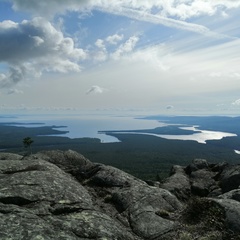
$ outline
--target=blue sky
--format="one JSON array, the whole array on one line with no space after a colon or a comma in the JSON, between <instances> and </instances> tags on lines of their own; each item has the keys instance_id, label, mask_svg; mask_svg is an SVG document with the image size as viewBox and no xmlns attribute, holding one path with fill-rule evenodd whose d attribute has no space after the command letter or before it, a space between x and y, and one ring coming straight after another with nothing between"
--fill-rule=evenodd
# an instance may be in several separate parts
<instances>
[{"instance_id":1,"label":"blue sky","mask_svg":"<svg viewBox=\"0 0 240 240\"><path fill-rule=\"evenodd\" d=\"M72 0L68 1L58 0L0 0L0 113L21 111L25 112L70 110L75 111L85 110L94 111L131 111L144 113L196 115L209 114L218 114L225 115L232 114L239 115L240 105L240 43L239 20L240 0L221 0L217 1L203 0L138 0L118 0L114 1L100 0Z\"/></svg>"}]
</instances>

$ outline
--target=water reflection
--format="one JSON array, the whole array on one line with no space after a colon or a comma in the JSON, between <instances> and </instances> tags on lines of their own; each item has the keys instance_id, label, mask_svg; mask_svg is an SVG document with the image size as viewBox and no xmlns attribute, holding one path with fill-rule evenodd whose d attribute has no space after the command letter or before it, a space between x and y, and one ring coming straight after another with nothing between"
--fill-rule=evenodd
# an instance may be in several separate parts
<instances>
[{"instance_id":1,"label":"water reflection","mask_svg":"<svg viewBox=\"0 0 240 240\"><path fill-rule=\"evenodd\" d=\"M203 130L196 128L199 126L193 126L191 127L179 127L180 129L192 131L197 132L190 135L171 135L161 134L133 132L118 132L118 134L124 133L133 134L141 134L159 137L170 140L188 140L197 141L197 142L202 144L206 144L206 141L211 140L220 140L225 137L233 137L237 136L236 134L224 132L214 131Z\"/></svg>"}]
</instances>

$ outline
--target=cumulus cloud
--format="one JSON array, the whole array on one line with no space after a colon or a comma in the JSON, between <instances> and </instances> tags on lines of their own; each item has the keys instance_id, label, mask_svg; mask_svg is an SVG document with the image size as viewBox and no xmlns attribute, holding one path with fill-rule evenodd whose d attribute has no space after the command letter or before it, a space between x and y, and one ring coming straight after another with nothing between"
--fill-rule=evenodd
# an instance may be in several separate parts
<instances>
[{"instance_id":1,"label":"cumulus cloud","mask_svg":"<svg viewBox=\"0 0 240 240\"><path fill-rule=\"evenodd\" d=\"M82 70L79 61L86 59L87 54L83 49L75 48L73 40L70 38L63 36L62 32L56 30L50 22L42 18L39 17L29 21L25 20L20 23L16 23L11 21L4 21L0 23L0 46L5 46L0 48L0 62L3 62L9 66L9 72L3 76L0 77L0 82L1 86L10 86L15 83L16 83L25 78L35 76L33 77L40 76L43 71L55 71L59 72L78 71Z\"/></svg>"},{"instance_id":2,"label":"cumulus cloud","mask_svg":"<svg viewBox=\"0 0 240 240\"><path fill-rule=\"evenodd\" d=\"M123 54L132 52L136 45L139 40L139 37L137 36L133 36L129 38L125 43L121 44L117 50L112 54L113 59L119 59Z\"/></svg>"},{"instance_id":3,"label":"cumulus cloud","mask_svg":"<svg viewBox=\"0 0 240 240\"><path fill-rule=\"evenodd\" d=\"M102 62L106 60L107 60L108 55L107 50L105 45L104 40L100 39L96 39L98 40L95 43L95 47L96 45L97 49L93 51L92 56L93 54L93 59L98 62Z\"/></svg>"},{"instance_id":4,"label":"cumulus cloud","mask_svg":"<svg viewBox=\"0 0 240 240\"><path fill-rule=\"evenodd\" d=\"M97 39L97 42L96 40L95 45L99 48L105 49L104 41L101 39Z\"/></svg>"},{"instance_id":5,"label":"cumulus cloud","mask_svg":"<svg viewBox=\"0 0 240 240\"><path fill-rule=\"evenodd\" d=\"M15 94L23 94L23 91L18 89L9 89L7 93L8 95Z\"/></svg>"},{"instance_id":6,"label":"cumulus cloud","mask_svg":"<svg viewBox=\"0 0 240 240\"><path fill-rule=\"evenodd\" d=\"M5 74L1 74L0 72L0 86L4 86L6 84L7 80L7 78Z\"/></svg>"},{"instance_id":7,"label":"cumulus cloud","mask_svg":"<svg viewBox=\"0 0 240 240\"><path fill-rule=\"evenodd\" d=\"M105 61L110 58L116 60L118 60L123 56L128 53L134 52L133 51L136 45L139 40L139 36L133 36L128 39L123 43L119 45L119 41L123 41L124 35L121 35L115 34L109 36L104 39L97 39L97 40L94 45L97 47L91 52L91 54L92 58L96 61L100 62ZM111 54L109 51L109 46L111 45L116 45L114 50Z\"/></svg>"},{"instance_id":8,"label":"cumulus cloud","mask_svg":"<svg viewBox=\"0 0 240 240\"><path fill-rule=\"evenodd\" d=\"M174 108L174 106L173 105L169 105L165 107L167 108L165 109L170 110Z\"/></svg>"},{"instance_id":9,"label":"cumulus cloud","mask_svg":"<svg viewBox=\"0 0 240 240\"><path fill-rule=\"evenodd\" d=\"M103 88L95 85L96 86L92 86L89 90L87 90L86 94L101 94L105 91L107 90Z\"/></svg>"},{"instance_id":10,"label":"cumulus cloud","mask_svg":"<svg viewBox=\"0 0 240 240\"><path fill-rule=\"evenodd\" d=\"M238 99L233 102L232 103L233 106L240 106L240 99Z\"/></svg>"},{"instance_id":11,"label":"cumulus cloud","mask_svg":"<svg viewBox=\"0 0 240 240\"><path fill-rule=\"evenodd\" d=\"M120 41L123 39L124 35L123 34L119 35L120 34L113 34L115 35L108 36L106 39L107 42L113 45L115 45Z\"/></svg>"}]
</instances>

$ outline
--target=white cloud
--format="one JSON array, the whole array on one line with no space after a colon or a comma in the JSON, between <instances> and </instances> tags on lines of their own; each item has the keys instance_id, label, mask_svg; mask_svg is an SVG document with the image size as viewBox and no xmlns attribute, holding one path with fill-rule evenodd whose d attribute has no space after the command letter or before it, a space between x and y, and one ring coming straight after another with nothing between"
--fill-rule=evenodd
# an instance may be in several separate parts
<instances>
[{"instance_id":1,"label":"white cloud","mask_svg":"<svg viewBox=\"0 0 240 240\"><path fill-rule=\"evenodd\" d=\"M67 10L80 10L92 8L101 7L105 9L115 9L125 8L139 10L147 12L145 13L150 13L154 10L158 15L165 16L173 16L177 17L181 19L186 19L194 16L207 15L211 15L215 14L219 11L225 11L229 9L240 8L240 0L220 0L216 1L206 0L161 0L163 1L149 0L148 1L142 0L137 1L135 0L117 0L113 1L105 0L67 0L69 1L61 0L40 0L12 0L15 10L25 10L37 13L44 14L53 14L57 12L63 12Z\"/></svg>"},{"instance_id":2,"label":"white cloud","mask_svg":"<svg viewBox=\"0 0 240 240\"><path fill-rule=\"evenodd\" d=\"M23 94L23 91L22 90L14 89L9 89L7 93L8 95L15 94Z\"/></svg>"},{"instance_id":3,"label":"white cloud","mask_svg":"<svg viewBox=\"0 0 240 240\"><path fill-rule=\"evenodd\" d=\"M5 75L0 73L0 81L2 81L7 77Z\"/></svg>"},{"instance_id":4,"label":"white cloud","mask_svg":"<svg viewBox=\"0 0 240 240\"><path fill-rule=\"evenodd\" d=\"M123 34L119 35L117 34L113 34L115 35L108 36L106 39L107 42L113 45L115 45L120 41L123 39L124 35Z\"/></svg>"},{"instance_id":5,"label":"white cloud","mask_svg":"<svg viewBox=\"0 0 240 240\"><path fill-rule=\"evenodd\" d=\"M33 13L36 15L44 15L50 17L51 17L56 13L63 13L67 10L73 10L73 11L87 7L89 5L89 1L87 0L67 0L69 1L61 0L50 0L52 1L46 0L40 0L42 1L36 0L30 0L32 1L26 0L10 0L13 2L13 6L14 10L19 10L28 11Z\"/></svg>"},{"instance_id":6,"label":"white cloud","mask_svg":"<svg viewBox=\"0 0 240 240\"><path fill-rule=\"evenodd\" d=\"M93 60L97 62L101 62L105 61L109 59L109 57L115 60L119 60L120 58L125 56L127 54L132 53L136 45L139 40L139 36L133 36L128 39L123 43L119 45L116 44L123 39L123 35L119 35L115 34L108 36L105 40L101 39L97 39L97 40L94 45L97 46L90 53L89 55ZM117 45L114 51L111 53L109 50L109 44Z\"/></svg>"},{"instance_id":7,"label":"white cloud","mask_svg":"<svg viewBox=\"0 0 240 240\"><path fill-rule=\"evenodd\" d=\"M81 13L88 12L93 9L96 9L113 14L124 16L142 21L145 21L157 24L161 24L170 27L184 29L190 31L197 32L202 34L215 35L215 37L227 37L217 34L215 34L205 27L200 25L182 21L190 18L203 15L207 16L211 16L220 12L222 14L227 15L227 11L231 9L235 9L240 7L240 0L221 0L217 1L205 0L166 0L162 1L150 0L147 1L143 0L139 1L131 0L117 0L113 1L105 0L71 0L67 1L61 0L50 0L52 1L44 0L31 0L33 1L25 0L11 0L14 5L14 9L19 10L26 10L43 15L53 16L56 13L68 11L78 11Z\"/></svg>"},{"instance_id":8,"label":"white cloud","mask_svg":"<svg viewBox=\"0 0 240 240\"><path fill-rule=\"evenodd\" d=\"M125 43L121 44L117 50L112 54L113 59L119 59L123 54L132 52L136 45L139 40L139 37L137 36L133 36L129 38Z\"/></svg>"},{"instance_id":9,"label":"white cloud","mask_svg":"<svg viewBox=\"0 0 240 240\"><path fill-rule=\"evenodd\" d=\"M104 41L101 39L97 39L97 42L96 40L95 45L99 48L105 49Z\"/></svg>"},{"instance_id":10,"label":"white cloud","mask_svg":"<svg viewBox=\"0 0 240 240\"><path fill-rule=\"evenodd\" d=\"M230 104L234 105L232 106L240 106L240 99L238 99L236 100Z\"/></svg>"},{"instance_id":11,"label":"white cloud","mask_svg":"<svg viewBox=\"0 0 240 240\"><path fill-rule=\"evenodd\" d=\"M165 109L170 110L174 108L174 106L170 105L169 105L165 107L167 108Z\"/></svg>"},{"instance_id":12,"label":"white cloud","mask_svg":"<svg viewBox=\"0 0 240 240\"><path fill-rule=\"evenodd\" d=\"M201 25L190 23L184 21L172 19L161 15L153 14L149 13L145 11L133 9L125 8L121 8L123 9L103 9L103 11L109 12L113 14L125 16L134 19L141 21L150 22L155 24L159 24L164 25L168 27L177 28L190 31L197 32L203 34L209 34L211 31L207 28Z\"/></svg>"},{"instance_id":13,"label":"white cloud","mask_svg":"<svg viewBox=\"0 0 240 240\"><path fill-rule=\"evenodd\" d=\"M210 16L218 12L227 11L228 9L239 8L240 6L240 0L221 0L217 1L205 0L165 0L161 1L151 0L146 1L142 0L143 1L126 0L128 1L117 0L113 2L106 0L102 0L95 4L109 9L122 9L120 8L132 9L145 12L149 14L153 12L153 9L157 16L176 17L180 19L187 19L193 17L204 15Z\"/></svg>"},{"instance_id":14,"label":"white cloud","mask_svg":"<svg viewBox=\"0 0 240 240\"><path fill-rule=\"evenodd\" d=\"M96 45L97 49L96 51L95 48L92 54L93 59L98 62L102 62L106 60L107 60L108 56L107 50L105 44L104 45L104 40L100 39L97 39L96 43L95 41L95 47Z\"/></svg>"},{"instance_id":15,"label":"white cloud","mask_svg":"<svg viewBox=\"0 0 240 240\"><path fill-rule=\"evenodd\" d=\"M93 55L93 57L94 61L99 62L103 62L107 60L108 59L108 55L106 51L102 50L103 51L99 50L101 51L95 51Z\"/></svg>"},{"instance_id":16,"label":"white cloud","mask_svg":"<svg viewBox=\"0 0 240 240\"><path fill-rule=\"evenodd\" d=\"M39 47L42 43L43 45L44 41L41 37L37 36L33 36L32 38L34 39L35 45L37 47Z\"/></svg>"},{"instance_id":17,"label":"white cloud","mask_svg":"<svg viewBox=\"0 0 240 240\"><path fill-rule=\"evenodd\" d=\"M8 63L9 69L8 74L5 74L5 78L1 80L1 86L7 86L18 82L23 79L34 75L34 77L39 76L44 71L57 71L61 72L76 71L80 71L81 67L78 62L87 58L87 54L83 49L75 48L73 39L64 37L62 33L54 28L52 24L42 18L35 18L32 20L25 20L21 23L16 23L9 21L0 22L0 46L5 46L0 48L0 62Z\"/></svg>"},{"instance_id":18,"label":"white cloud","mask_svg":"<svg viewBox=\"0 0 240 240\"><path fill-rule=\"evenodd\" d=\"M171 54L171 50L164 44L160 44L158 45L152 46L145 48L139 49L128 55L125 59L131 62L142 62L146 64L151 64L156 70L167 71L170 69L170 66L168 62L168 58L169 58Z\"/></svg>"},{"instance_id":19,"label":"white cloud","mask_svg":"<svg viewBox=\"0 0 240 240\"><path fill-rule=\"evenodd\" d=\"M87 90L86 94L102 94L106 89L100 87L95 85L96 86L92 86L89 90Z\"/></svg>"}]
</instances>

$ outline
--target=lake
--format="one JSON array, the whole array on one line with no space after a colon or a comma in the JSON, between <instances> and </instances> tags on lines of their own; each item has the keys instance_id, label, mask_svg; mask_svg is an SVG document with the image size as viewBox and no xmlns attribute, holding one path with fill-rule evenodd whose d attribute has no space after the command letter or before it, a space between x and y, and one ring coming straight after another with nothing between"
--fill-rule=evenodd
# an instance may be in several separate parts
<instances>
[{"instance_id":1,"label":"lake","mask_svg":"<svg viewBox=\"0 0 240 240\"><path fill-rule=\"evenodd\" d=\"M56 114L43 114L39 115L22 115L0 116L0 123L12 122L14 126L34 127L45 126L57 126L56 130L62 130L69 132L64 134L59 134L56 136L63 136L71 138L81 138L85 137L94 138L99 138L102 143L113 142L119 142L117 138L104 134L104 131L111 131L115 132L122 131L121 133L138 134L146 134L167 139L182 140L190 140L205 144L209 140L219 140L225 137L234 137L238 135L232 133L217 131L211 131L205 130L193 125L192 126L186 125L186 127L182 126L185 124L180 124L178 128L193 132L192 134L184 135L164 134L160 134L132 132L132 130L138 130L151 129L171 125L179 125L177 124L169 124L161 122L158 120L153 120L145 118L137 118L133 116L100 115L96 114L73 114L69 115L63 114L64 115ZM131 129L131 133L127 131Z\"/></svg>"},{"instance_id":2,"label":"lake","mask_svg":"<svg viewBox=\"0 0 240 240\"><path fill-rule=\"evenodd\" d=\"M155 120L137 119L133 117L123 116L116 116L90 115L82 115L76 114L78 115L23 115L5 116L0 118L0 123L9 122L14 122L13 126L35 127L44 126L63 126L55 129L60 130L69 131L65 134L59 134L56 136L63 136L71 138L81 138L85 137L94 138L99 138L103 143L108 142L118 142L119 140L114 137L99 133L99 131L114 130L135 130L149 128L155 128L161 126L161 123Z\"/></svg>"}]
</instances>

